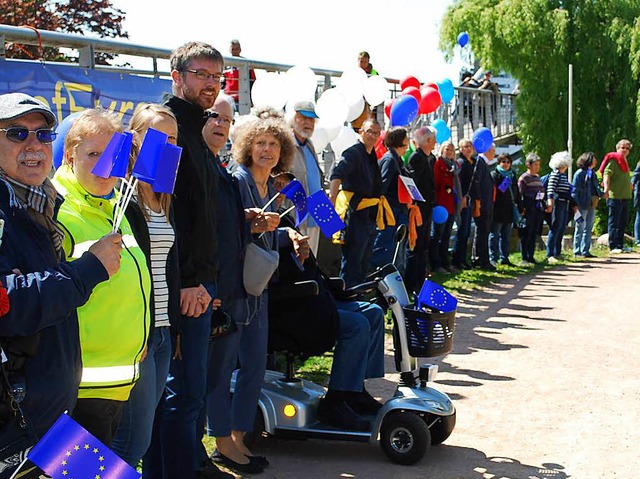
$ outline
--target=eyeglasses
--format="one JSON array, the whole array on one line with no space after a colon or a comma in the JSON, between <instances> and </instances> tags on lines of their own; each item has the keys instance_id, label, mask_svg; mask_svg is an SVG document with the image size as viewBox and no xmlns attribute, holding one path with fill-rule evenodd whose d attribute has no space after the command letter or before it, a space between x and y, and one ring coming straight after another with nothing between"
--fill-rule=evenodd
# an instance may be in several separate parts
<instances>
[{"instance_id":1,"label":"eyeglasses","mask_svg":"<svg viewBox=\"0 0 640 479\"><path fill-rule=\"evenodd\" d=\"M621 149L630 150L630 147L626 146L622 146L618 148Z\"/></svg>"},{"instance_id":2,"label":"eyeglasses","mask_svg":"<svg viewBox=\"0 0 640 479\"><path fill-rule=\"evenodd\" d=\"M218 112L214 111L205 111L205 112L204 116L205 120L213 119L217 121L217 123L230 126L233 122L233 119L226 117L221 116Z\"/></svg>"},{"instance_id":3,"label":"eyeglasses","mask_svg":"<svg viewBox=\"0 0 640 479\"><path fill-rule=\"evenodd\" d=\"M24 142L28 137L30 133L34 133L39 142L46 144L52 143L57 138L57 133L50 129L44 129L30 130L25 127L12 127L0 129L0 131L4 131L7 139L14 142L19 143Z\"/></svg>"},{"instance_id":4,"label":"eyeglasses","mask_svg":"<svg viewBox=\"0 0 640 479\"><path fill-rule=\"evenodd\" d=\"M183 71L185 72L193 73L199 80L206 81L211 78L216 83L222 83L224 76L223 74L212 74L206 71L202 70L194 70L188 69Z\"/></svg>"}]
</instances>

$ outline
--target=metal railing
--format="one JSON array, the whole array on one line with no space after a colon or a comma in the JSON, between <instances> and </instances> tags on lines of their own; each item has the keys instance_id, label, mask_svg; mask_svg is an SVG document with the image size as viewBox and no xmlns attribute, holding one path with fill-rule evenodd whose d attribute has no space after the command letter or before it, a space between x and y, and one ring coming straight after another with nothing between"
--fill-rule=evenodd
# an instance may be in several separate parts
<instances>
[{"instance_id":1,"label":"metal railing","mask_svg":"<svg viewBox=\"0 0 640 479\"><path fill-rule=\"evenodd\" d=\"M12 26L0 24L0 59L6 56L5 43L11 42L32 45L72 49L77 51L78 67L98 70L167 78L171 72L159 68L158 61L169 59L172 50L133 44L120 40L92 38L79 35L48 31L35 31L29 28ZM437 111L431 114L418 116L410 126L427 124L438 118L443 119L450 127L452 134L451 140L456 146L461 138L471 138L473 131L480 126L486 126L492 129L497 143L516 136L516 125L515 95L475 89L455 87L455 98L450 103L441 105ZM239 68L239 93L238 110L240 114L247 114L251 108L250 85L250 70L255 69L273 72L285 72L293 66L239 57L224 57L225 65ZM133 68L126 66L114 66L96 65L95 55L99 52L144 58L151 61L149 69ZM341 76L343 72L318 68L311 68L318 77L318 93L332 87L333 80ZM398 79L387 78L390 87L389 98L395 98L400 93ZM381 105L377 110L377 117L381 124L388 123L384 115L384 110Z\"/></svg>"}]
</instances>

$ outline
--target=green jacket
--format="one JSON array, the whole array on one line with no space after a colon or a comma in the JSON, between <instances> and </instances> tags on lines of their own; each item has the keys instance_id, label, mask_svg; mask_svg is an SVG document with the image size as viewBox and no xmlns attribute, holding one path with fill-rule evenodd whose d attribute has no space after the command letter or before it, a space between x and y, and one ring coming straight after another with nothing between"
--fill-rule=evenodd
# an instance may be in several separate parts
<instances>
[{"instance_id":1,"label":"green jacket","mask_svg":"<svg viewBox=\"0 0 640 479\"><path fill-rule=\"evenodd\" d=\"M119 271L109 279L96 287L86 304L78 309L78 314L83 370L78 398L99 398L126 401L137 379L141 356L146 346L150 324L149 304L151 287L149 273L144 254L136 242L126 217L121 224L120 231L123 236L124 247ZM59 211L58 220L66 233L63 247L68 260L72 261L80 257L93 244L112 229L115 199L108 200L91 196L82 188L69 166L63 165L56 172L53 181L57 189L65 200Z\"/></svg>"}]
</instances>

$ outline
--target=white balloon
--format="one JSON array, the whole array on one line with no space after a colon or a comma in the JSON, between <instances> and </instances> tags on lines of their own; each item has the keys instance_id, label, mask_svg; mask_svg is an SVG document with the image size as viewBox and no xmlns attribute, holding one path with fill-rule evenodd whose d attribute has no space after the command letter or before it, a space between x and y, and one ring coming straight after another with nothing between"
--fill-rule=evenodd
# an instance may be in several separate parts
<instances>
[{"instance_id":1,"label":"white balloon","mask_svg":"<svg viewBox=\"0 0 640 479\"><path fill-rule=\"evenodd\" d=\"M276 73L268 73L257 78L251 90L251 97L254 107L261 107L270 106L281 110L285 105L288 97L283 76Z\"/></svg>"},{"instance_id":2,"label":"white balloon","mask_svg":"<svg viewBox=\"0 0 640 479\"><path fill-rule=\"evenodd\" d=\"M326 90L317 101L316 112L318 116L322 121L325 126L338 127L343 125L346 120L349 110L349 108L341 92L334 88Z\"/></svg>"},{"instance_id":3,"label":"white balloon","mask_svg":"<svg viewBox=\"0 0 640 479\"><path fill-rule=\"evenodd\" d=\"M341 158L343 151L352 146L358 142L359 137L352 127L342 126L340 132L338 136L335 140L331 141L331 146L334 153L337 162Z\"/></svg>"},{"instance_id":4,"label":"white balloon","mask_svg":"<svg viewBox=\"0 0 640 479\"><path fill-rule=\"evenodd\" d=\"M364 93L364 86L367 79L366 73L359 67L354 68L345 71L337 82L337 86L343 93L348 104L351 105L355 103Z\"/></svg>"},{"instance_id":5,"label":"white balloon","mask_svg":"<svg viewBox=\"0 0 640 479\"><path fill-rule=\"evenodd\" d=\"M358 101L354 103L349 106L349 111L347 117L347 121L350 122L354 120L360 116L364 110L365 104L364 98L361 96Z\"/></svg>"},{"instance_id":6,"label":"white balloon","mask_svg":"<svg viewBox=\"0 0 640 479\"><path fill-rule=\"evenodd\" d=\"M384 102L390 95L390 91L388 82L383 76L377 75L372 75L364 82L364 97L371 106L377 106Z\"/></svg>"},{"instance_id":7,"label":"white balloon","mask_svg":"<svg viewBox=\"0 0 640 479\"><path fill-rule=\"evenodd\" d=\"M311 139L315 148L316 153L321 153L326 148L329 143L329 139L328 135L327 130L321 127L316 127L312 136Z\"/></svg>"},{"instance_id":8,"label":"white balloon","mask_svg":"<svg viewBox=\"0 0 640 479\"><path fill-rule=\"evenodd\" d=\"M341 130L341 126L334 126L325 124L321 119L316 122L316 128L320 128L324 129L327 133L328 138L328 142L335 140L338 136Z\"/></svg>"},{"instance_id":9,"label":"white balloon","mask_svg":"<svg viewBox=\"0 0 640 479\"><path fill-rule=\"evenodd\" d=\"M291 68L285 73L285 85L288 97L288 99L296 99L296 101L309 100L314 101L317 89L318 83L317 77L311 68L297 65Z\"/></svg>"}]
</instances>

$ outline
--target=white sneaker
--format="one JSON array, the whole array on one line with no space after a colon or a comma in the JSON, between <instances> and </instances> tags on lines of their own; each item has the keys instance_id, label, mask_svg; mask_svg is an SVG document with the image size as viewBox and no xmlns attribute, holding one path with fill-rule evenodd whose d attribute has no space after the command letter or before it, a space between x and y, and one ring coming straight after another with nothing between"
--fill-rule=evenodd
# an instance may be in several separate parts
<instances>
[{"instance_id":1,"label":"white sneaker","mask_svg":"<svg viewBox=\"0 0 640 479\"><path fill-rule=\"evenodd\" d=\"M549 257L548 256L547 260L549 264L554 264L558 262L559 260L559 259L553 256Z\"/></svg>"},{"instance_id":2,"label":"white sneaker","mask_svg":"<svg viewBox=\"0 0 640 479\"><path fill-rule=\"evenodd\" d=\"M610 250L610 254L619 254L623 252L623 250L619 248L615 248L615 249Z\"/></svg>"}]
</instances>

